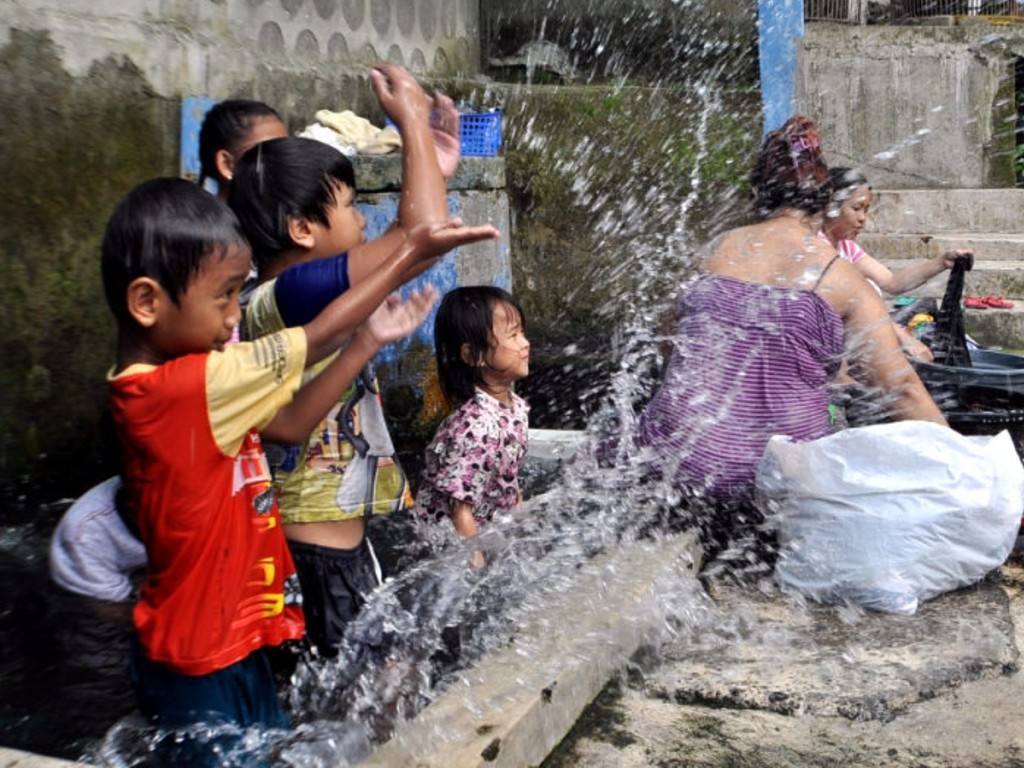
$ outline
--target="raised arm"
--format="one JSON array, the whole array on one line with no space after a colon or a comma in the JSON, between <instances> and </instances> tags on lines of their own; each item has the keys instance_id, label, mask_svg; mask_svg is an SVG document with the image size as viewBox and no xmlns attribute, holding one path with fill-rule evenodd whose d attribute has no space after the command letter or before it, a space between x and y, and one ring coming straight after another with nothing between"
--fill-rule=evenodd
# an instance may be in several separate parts
<instances>
[{"instance_id":1,"label":"raised arm","mask_svg":"<svg viewBox=\"0 0 1024 768\"><path fill-rule=\"evenodd\" d=\"M414 292L403 302L396 293L388 297L356 332L350 344L322 371L298 391L292 401L278 412L272 421L261 432L263 439L274 442L295 443L304 442L363 369L384 345L407 336L420 326L439 296L431 285L422 292Z\"/></svg>"},{"instance_id":2,"label":"raised arm","mask_svg":"<svg viewBox=\"0 0 1024 768\"><path fill-rule=\"evenodd\" d=\"M870 255L865 255L854 264L858 271L876 284L885 292L892 295L898 295L918 287L928 280L951 268L957 257L973 255L970 250L951 250L927 261L894 272Z\"/></svg>"},{"instance_id":3,"label":"raised arm","mask_svg":"<svg viewBox=\"0 0 1024 768\"><path fill-rule=\"evenodd\" d=\"M432 101L412 75L399 66L383 64L375 67L370 74L370 81L386 114L398 125L402 136L402 181L396 225L391 227L381 237L353 248L349 255L349 279L356 286L383 262L407 233L419 225L440 223L447 220L446 181L440 168L431 125ZM410 271L407 280L423 271L424 266L417 266Z\"/></svg>"},{"instance_id":4,"label":"raised arm","mask_svg":"<svg viewBox=\"0 0 1024 768\"><path fill-rule=\"evenodd\" d=\"M497 230L489 225L471 227L463 226L457 219L446 223L419 226L400 238L397 245L384 261L362 281L331 302L311 321L303 326L307 337L307 367L321 360L338 349L387 296L407 281L409 272L414 269L421 271L427 268L446 252L459 246L499 236Z\"/></svg>"}]
</instances>

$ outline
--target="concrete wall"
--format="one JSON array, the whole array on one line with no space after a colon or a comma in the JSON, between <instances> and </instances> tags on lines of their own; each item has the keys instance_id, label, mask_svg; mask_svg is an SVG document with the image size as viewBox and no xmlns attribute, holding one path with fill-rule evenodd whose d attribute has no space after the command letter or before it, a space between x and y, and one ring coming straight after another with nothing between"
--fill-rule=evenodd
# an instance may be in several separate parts
<instances>
[{"instance_id":1,"label":"concrete wall","mask_svg":"<svg viewBox=\"0 0 1024 768\"><path fill-rule=\"evenodd\" d=\"M318 108L351 109L379 122L383 116L365 78L369 65L381 58L404 64L429 82L460 80L480 68L477 0L4 0L0 5L0 98L5 108L0 127L0 168L4 169L4 189L0 196L0 322L0 491L8 502L0 511L12 510L19 495L42 487L47 497L80 492L105 472L106 443L100 436L100 416L106 400L104 374L113 358L113 328L99 282L98 245L107 217L124 192L148 177L178 174L182 99L188 96L257 98L276 107L292 131L304 128ZM465 173L449 207L470 222L486 216L507 232L507 201L494 183L480 190ZM508 274L507 240L454 257L444 273L455 281ZM373 183L371 173L365 206L383 216L392 210L396 176ZM459 258L473 266L467 274Z\"/></svg>"},{"instance_id":2,"label":"concrete wall","mask_svg":"<svg viewBox=\"0 0 1024 768\"><path fill-rule=\"evenodd\" d=\"M1015 26L996 26L981 22L959 26L856 26L821 23L807 23L798 67L795 110L819 120L830 163L860 166L869 172L875 186L890 188L977 188L1014 186L1013 156L1015 141L1014 61L1024 50L1024 30Z\"/></svg>"},{"instance_id":3,"label":"concrete wall","mask_svg":"<svg viewBox=\"0 0 1024 768\"><path fill-rule=\"evenodd\" d=\"M403 65L420 74L449 74L479 70L478 12L475 0L7 0L0 7L0 34L6 41L12 29L47 31L61 51L61 58L70 75L86 75L93 63L113 55L132 59L159 95L202 93L216 97L229 94L238 82L253 79L261 68L288 65L330 73L351 73L354 68L385 59Z\"/></svg>"}]
</instances>

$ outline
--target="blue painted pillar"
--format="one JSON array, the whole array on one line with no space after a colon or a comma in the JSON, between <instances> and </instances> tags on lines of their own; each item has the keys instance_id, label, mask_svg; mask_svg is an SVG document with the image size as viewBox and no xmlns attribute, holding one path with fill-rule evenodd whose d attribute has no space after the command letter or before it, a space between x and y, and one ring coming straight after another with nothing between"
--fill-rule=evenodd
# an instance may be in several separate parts
<instances>
[{"instance_id":1,"label":"blue painted pillar","mask_svg":"<svg viewBox=\"0 0 1024 768\"><path fill-rule=\"evenodd\" d=\"M794 112L794 95L797 60L797 46L804 33L804 0L758 0L759 59L764 121L763 132L766 133L781 126Z\"/></svg>"}]
</instances>

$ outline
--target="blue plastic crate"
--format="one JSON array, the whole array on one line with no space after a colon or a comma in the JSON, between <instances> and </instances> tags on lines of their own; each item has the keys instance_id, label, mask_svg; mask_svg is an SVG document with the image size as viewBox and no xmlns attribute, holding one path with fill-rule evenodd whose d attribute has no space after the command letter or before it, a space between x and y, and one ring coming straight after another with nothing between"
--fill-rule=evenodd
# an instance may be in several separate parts
<instances>
[{"instance_id":1,"label":"blue plastic crate","mask_svg":"<svg viewBox=\"0 0 1024 768\"><path fill-rule=\"evenodd\" d=\"M461 153L467 156L496 156L501 145L502 135L502 113L500 108L492 111L480 113L460 113L460 131Z\"/></svg>"},{"instance_id":2,"label":"blue plastic crate","mask_svg":"<svg viewBox=\"0 0 1024 768\"><path fill-rule=\"evenodd\" d=\"M461 154L465 156L495 156L500 148L502 139L502 113L499 108L491 111L482 113L460 113L460 134ZM385 116L385 127L397 128L396 124Z\"/></svg>"}]
</instances>

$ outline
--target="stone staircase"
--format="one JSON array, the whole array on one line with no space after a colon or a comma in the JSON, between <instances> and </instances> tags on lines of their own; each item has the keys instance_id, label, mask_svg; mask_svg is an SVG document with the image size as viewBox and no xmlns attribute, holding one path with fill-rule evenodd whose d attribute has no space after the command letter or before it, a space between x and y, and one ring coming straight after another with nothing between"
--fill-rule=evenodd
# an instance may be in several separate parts
<instances>
[{"instance_id":1,"label":"stone staircase","mask_svg":"<svg viewBox=\"0 0 1024 768\"><path fill-rule=\"evenodd\" d=\"M974 269L966 275L964 296L1002 295L1014 303L1014 309L966 310L965 317L968 333L985 346L1024 351L1024 189L948 189L944 190L876 190L867 227L857 240L865 250L894 270L935 257L952 248L972 249L975 256ZM914 295L942 298L949 272L945 272L914 291Z\"/></svg>"}]
</instances>

